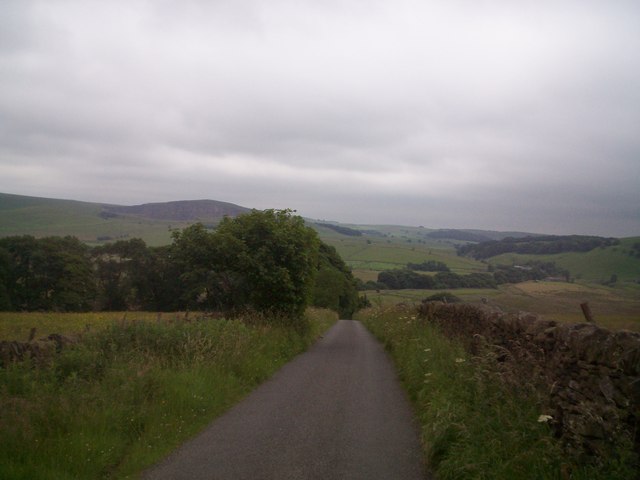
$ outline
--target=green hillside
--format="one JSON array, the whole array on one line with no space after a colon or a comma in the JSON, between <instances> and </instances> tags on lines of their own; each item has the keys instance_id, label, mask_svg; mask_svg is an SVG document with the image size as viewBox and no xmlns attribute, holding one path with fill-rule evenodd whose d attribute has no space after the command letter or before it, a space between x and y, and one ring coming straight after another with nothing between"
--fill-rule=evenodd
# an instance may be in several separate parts
<instances>
[{"instance_id":1,"label":"green hillside","mask_svg":"<svg viewBox=\"0 0 640 480\"><path fill-rule=\"evenodd\" d=\"M390 225L359 225L307 220L324 241L334 246L345 261L363 281L375 280L380 271L405 267L407 263L420 263L431 260L445 263L454 273L463 274L487 271L487 264L521 264L531 260L554 261L561 267L569 270L576 280L592 283L609 281L615 274L620 285L640 280L640 252L630 256L634 244L640 242L640 237L622 239L619 245L600 248L584 253L565 253L550 255L503 254L484 261L457 255L455 247L465 242L454 238L446 238L445 231L455 238L460 231L497 239L510 232L438 230L428 228ZM213 226L225 215L234 216L248 209L232 204L210 200L173 202L126 206L32 197L0 193L0 237L28 234L38 237L72 235L89 244L98 244L120 239L141 238L149 245L161 245L170 243L172 230L181 229L197 221ZM512 236L525 236L524 232Z\"/></svg>"},{"instance_id":2,"label":"green hillside","mask_svg":"<svg viewBox=\"0 0 640 480\"><path fill-rule=\"evenodd\" d=\"M353 270L355 275L364 281L375 280L380 271L407 267L407 263L420 263L430 260L443 262L455 273L464 274L487 271L487 265L471 258L457 256L455 250L455 242L438 239L431 239L425 236L430 230L417 227L391 226L363 226L347 225L351 228L357 228L363 231L374 232L358 237L338 234L333 231L317 228L322 239L336 248L343 259Z\"/></svg>"},{"instance_id":3,"label":"green hillside","mask_svg":"<svg viewBox=\"0 0 640 480\"><path fill-rule=\"evenodd\" d=\"M215 224L225 215L233 216L248 209L231 204L213 201L171 202L160 204L148 204L137 206L124 206L23 196L0 193L0 237L29 234L38 237L72 235L89 244L98 244L120 239L141 238L149 245L163 245L171 242L171 229L180 229L198 221L208 224Z\"/></svg>"},{"instance_id":4,"label":"green hillside","mask_svg":"<svg viewBox=\"0 0 640 480\"><path fill-rule=\"evenodd\" d=\"M640 282L640 258L634 254L633 245L640 242L640 236L621 239L619 245L597 248L588 252L570 252L550 255L514 254L510 253L492 257L487 261L492 264L513 265L523 264L530 260L554 261L558 266L569 270L573 278L580 281L600 283L609 281L612 275L616 275L619 282Z\"/></svg>"}]
</instances>

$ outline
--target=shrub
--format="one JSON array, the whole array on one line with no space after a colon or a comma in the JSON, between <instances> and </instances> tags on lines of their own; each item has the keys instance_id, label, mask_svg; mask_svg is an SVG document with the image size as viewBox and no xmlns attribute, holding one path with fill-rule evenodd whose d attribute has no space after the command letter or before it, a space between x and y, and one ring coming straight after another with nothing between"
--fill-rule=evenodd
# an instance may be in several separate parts
<instances>
[{"instance_id":1,"label":"shrub","mask_svg":"<svg viewBox=\"0 0 640 480\"><path fill-rule=\"evenodd\" d=\"M423 302L440 301L447 303L459 303L463 300L449 292L439 292L435 294L428 297L423 300Z\"/></svg>"}]
</instances>

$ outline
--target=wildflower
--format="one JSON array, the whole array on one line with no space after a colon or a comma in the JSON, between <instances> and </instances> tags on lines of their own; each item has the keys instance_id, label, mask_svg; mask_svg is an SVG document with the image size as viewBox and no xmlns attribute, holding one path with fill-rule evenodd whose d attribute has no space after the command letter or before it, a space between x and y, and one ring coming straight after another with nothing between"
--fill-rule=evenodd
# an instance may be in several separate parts
<instances>
[{"instance_id":1,"label":"wildflower","mask_svg":"<svg viewBox=\"0 0 640 480\"><path fill-rule=\"evenodd\" d=\"M540 423L546 423L551 420L553 419L553 416L543 414L539 416L537 422Z\"/></svg>"}]
</instances>

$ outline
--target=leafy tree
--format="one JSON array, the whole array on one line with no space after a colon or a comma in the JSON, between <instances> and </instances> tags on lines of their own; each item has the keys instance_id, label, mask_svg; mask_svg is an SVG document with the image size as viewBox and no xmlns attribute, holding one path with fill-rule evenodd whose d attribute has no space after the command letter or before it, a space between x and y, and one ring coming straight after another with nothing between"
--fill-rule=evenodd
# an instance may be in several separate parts
<instances>
[{"instance_id":1,"label":"leafy tree","mask_svg":"<svg viewBox=\"0 0 640 480\"><path fill-rule=\"evenodd\" d=\"M459 303L463 301L458 297L449 292L444 292L439 292L423 299L423 303L426 302L431 302L438 301L448 303Z\"/></svg>"},{"instance_id":2,"label":"leafy tree","mask_svg":"<svg viewBox=\"0 0 640 480\"><path fill-rule=\"evenodd\" d=\"M476 273L465 275L461 275L451 272L438 272L433 277L419 274L410 270L402 269L397 269L380 272L378 276L378 282L383 284L390 289L444 289L467 288L497 288L496 282L492 276L488 274ZM368 281L365 286L371 286Z\"/></svg>"},{"instance_id":3,"label":"leafy tree","mask_svg":"<svg viewBox=\"0 0 640 480\"><path fill-rule=\"evenodd\" d=\"M541 280L548 277L562 277L568 281L570 277L570 273L568 270L559 268L554 262L533 261L529 261L519 266L513 266L497 265L493 267L493 276L497 284L513 283L517 283L529 280Z\"/></svg>"},{"instance_id":4,"label":"leafy tree","mask_svg":"<svg viewBox=\"0 0 640 480\"><path fill-rule=\"evenodd\" d=\"M11 261L9 253L6 249L0 247L0 311L11 310L12 306L9 294L10 270L10 263Z\"/></svg>"},{"instance_id":5,"label":"leafy tree","mask_svg":"<svg viewBox=\"0 0 640 480\"><path fill-rule=\"evenodd\" d=\"M200 223L175 233L172 251L182 273L180 277L185 287L184 293L186 302L208 308L223 310L231 314L254 310L269 315L287 318L292 322L301 318L305 308L310 303L317 268L319 243L316 232L305 225L301 217L293 215L290 210L274 210L254 211L234 218L224 217L215 232L208 232Z\"/></svg>"},{"instance_id":6,"label":"leafy tree","mask_svg":"<svg viewBox=\"0 0 640 480\"><path fill-rule=\"evenodd\" d=\"M313 305L334 310L343 318L350 318L359 307L359 303L356 282L350 269L341 258L334 247L321 242L319 249L318 271L313 292Z\"/></svg>"},{"instance_id":7,"label":"leafy tree","mask_svg":"<svg viewBox=\"0 0 640 480\"><path fill-rule=\"evenodd\" d=\"M225 264L218 270L230 274L235 284L236 289L241 288L246 298L240 307L247 308L292 319L300 319L311 298L316 272L319 244L316 232L305 225L304 221L301 217L293 215L291 210L269 210L261 211L253 210L249 213L234 218L224 217L214 234L215 240L225 248Z\"/></svg>"},{"instance_id":8,"label":"leafy tree","mask_svg":"<svg viewBox=\"0 0 640 480\"><path fill-rule=\"evenodd\" d=\"M12 307L24 310L53 310L86 311L92 307L95 295L92 270L87 247L74 237L50 237L39 239L29 236L16 236L0 239L0 247L9 255L8 272L5 287Z\"/></svg>"},{"instance_id":9,"label":"leafy tree","mask_svg":"<svg viewBox=\"0 0 640 480\"><path fill-rule=\"evenodd\" d=\"M194 308L205 308L230 312L243 309L249 302L248 296L245 290L245 279L240 271L237 256L246 250L246 245L238 238L228 233L221 232L211 233L201 224L195 224L179 232L174 232L174 240L171 250L180 273L179 277L182 285L182 299L187 306Z\"/></svg>"},{"instance_id":10,"label":"leafy tree","mask_svg":"<svg viewBox=\"0 0 640 480\"><path fill-rule=\"evenodd\" d=\"M477 244L468 244L457 247L458 255L469 255L479 260L488 258L505 253L534 254L554 254L566 252L587 252L599 247L602 248L617 245L621 242L617 239L589 236L572 235L568 236L533 236L518 238L508 237L498 241L488 241Z\"/></svg>"},{"instance_id":11,"label":"leafy tree","mask_svg":"<svg viewBox=\"0 0 640 480\"><path fill-rule=\"evenodd\" d=\"M411 270L433 272L449 272L450 270L448 266L444 263L439 261L430 260L419 263L421 264L409 263L407 265L407 269Z\"/></svg>"},{"instance_id":12,"label":"leafy tree","mask_svg":"<svg viewBox=\"0 0 640 480\"><path fill-rule=\"evenodd\" d=\"M381 283L385 285L390 289L426 289L435 288L435 282L433 278L427 275L422 275L407 269L395 269L381 272L378 275L378 283Z\"/></svg>"},{"instance_id":13,"label":"leafy tree","mask_svg":"<svg viewBox=\"0 0 640 480\"><path fill-rule=\"evenodd\" d=\"M147 296L145 299L143 308L152 311L174 311L186 309L187 305L184 299L184 285L180 278L181 272L179 268L179 264L175 260L171 246L163 246L161 247L154 247L149 249L148 263L146 268L147 284Z\"/></svg>"},{"instance_id":14,"label":"leafy tree","mask_svg":"<svg viewBox=\"0 0 640 480\"><path fill-rule=\"evenodd\" d=\"M98 308L105 310L116 310L139 309L148 304L151 294L149 269L151 258L150 252L144 241L139 239L124 240L94 248L92 253L95 266L95 272L99 293Z\"/></svg>"}]
</instances>

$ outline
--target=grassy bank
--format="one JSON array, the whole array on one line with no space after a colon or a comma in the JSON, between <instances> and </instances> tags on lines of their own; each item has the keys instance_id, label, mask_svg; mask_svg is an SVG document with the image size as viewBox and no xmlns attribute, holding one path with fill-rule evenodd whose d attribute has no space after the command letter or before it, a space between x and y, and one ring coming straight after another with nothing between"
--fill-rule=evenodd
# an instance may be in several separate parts
<instances>
[{"instance_id":1,"label":"grassy bank","mask_svg":"<svg viewBox=\"0 0 640 480\"><path fill-rule=\"evenodd\" d=\"M454 479L617 479L632 478L633 473L615 464L593 467L581 465L574 459L565 458L560 447L552 437L549 427L537 419L544 414L534 394L507 389L492 371L489 361L470 358L461 346L445 338L433 326L421 324L411 309L387 307L363 311L359 317L384 344L392 356L402 381L413 403L422 431L422 439L428 464L439 480Z\"/></svg>"},{"instance_id":2,"label":"grassy bank","mask_svg":"<svg viewBox=\"0 0 640 480\"><path fill-rule=\"evenodd\" d=\"M304 334L258 322L243 322L239 320L208 320L190 323L132 322L115 324L84 336L80 343L64 351L48 365L14 364L0 371L0 479L70 479L133 478L138 471L160 459L186 439L192 436L314 341L316 337L336 320L335 313L311 309L307 314L312 328Z\"/></svg>"}]
</instances>

